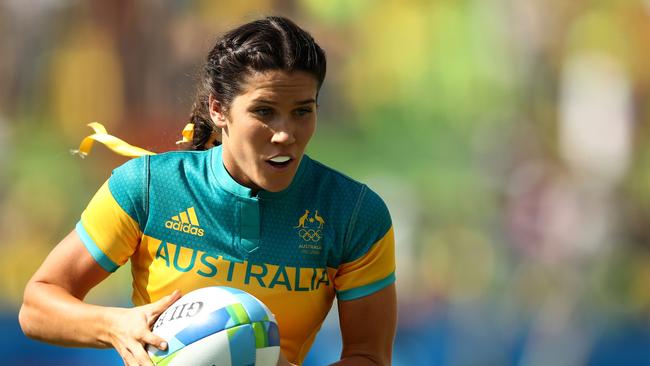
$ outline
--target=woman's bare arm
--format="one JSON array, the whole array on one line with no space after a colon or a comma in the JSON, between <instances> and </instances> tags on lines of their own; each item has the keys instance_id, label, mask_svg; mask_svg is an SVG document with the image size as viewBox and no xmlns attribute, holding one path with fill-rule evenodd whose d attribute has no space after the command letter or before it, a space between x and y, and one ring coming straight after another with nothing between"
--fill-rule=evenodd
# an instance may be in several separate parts
<instances>
[{"instance_id":1,"label":"woman's bare arm","mask_svg":"<svg viewBox=\"0 0 650 366\"><path fill-rule=\"evenodd\" d=\"M395 284L393 284L373 294L358 299L338 302L340 323L343 345L341 360L332 365L390 365L397 320L397 310Z\"/></svg>"},{"instance_id":2,"label":"woman's bare arm","mask_svg":"<svg viewBox=\"0 0 650 366\"><path fill-rule=\"evenodd\" d=\"M154 321L166 308L180 297L178 291L154 303L134 308L107 307L88 304L82 301L90 289L106 278L110 273L106 271L97 263L84 246L76 231L73 231L56 246L27 284L19 317L21 328L26 335L32 338L60 345L95 347L99 348L114 347L120 354L127 365L152 365L144 348L145 343L164 349L163 339L151 333L150 329Z\"/></svg>"}]
</instances>

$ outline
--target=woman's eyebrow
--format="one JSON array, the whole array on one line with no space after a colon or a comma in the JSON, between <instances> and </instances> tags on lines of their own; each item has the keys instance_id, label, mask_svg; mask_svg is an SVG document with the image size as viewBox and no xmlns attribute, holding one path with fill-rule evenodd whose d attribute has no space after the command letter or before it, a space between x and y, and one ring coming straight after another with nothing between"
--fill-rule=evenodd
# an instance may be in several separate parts
<instances>
[{"instance_id":1,"label":"woman's eyebrow","mask_svg":"<svg viewBox=\"0 0 650 366\"><path fill-rule=\"evenodd\" d=\"M296 102L295 105L302 105L307 104L316 103L316 100L312 98Z\"/></svg>"},{"instance_id":2,"label":"woman's eyebrow","mask_svg":"<svg viewBox=\"0 0 650 366\"><path fill-rule=\"evenodd\" d=\"M260 98L256 98L252 100L252 102L257 103L261 103L275 105L279 103L266 99ZM298 105L302 105L307 104L316 103L316 100L314 98L310 98L304 100L298 101L293 104Z\"/></svg>"}]
</instances>

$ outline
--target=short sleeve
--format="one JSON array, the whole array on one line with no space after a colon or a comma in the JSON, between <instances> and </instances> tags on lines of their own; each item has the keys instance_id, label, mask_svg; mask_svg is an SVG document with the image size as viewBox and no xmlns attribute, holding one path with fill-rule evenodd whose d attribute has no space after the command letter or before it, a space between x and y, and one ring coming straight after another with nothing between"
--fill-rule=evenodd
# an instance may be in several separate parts
<instances>
[{"instance_id":1,"label":"short sleeve","mask_svg":"<svg viewBox=\"0 0 650 366\"><path fill-rule=\"evenodd\" d=\"M146 225L148 186L147 175L148 156L131 160L114 170L109 180L102 185L83 212L80 220L76 226L76 230L85 246L93 257L105 270L112 272L125 263L135 251L142 237L142 228Z\"/></svg>"},{"instance_id":2,"label":"short sleeve","mask_svg":"<svg viewBox=\"0 0 650 366\"><path fill-rule=\"evenodd\" d=\"M382 199L373 191L363 186L355 211L351 220L342 258L342 262L337 269L334 282L338 300L351 300L367 296L388 286L395 281L395 247L392 223L388 209Z\"/></svg>"}]
</instances>

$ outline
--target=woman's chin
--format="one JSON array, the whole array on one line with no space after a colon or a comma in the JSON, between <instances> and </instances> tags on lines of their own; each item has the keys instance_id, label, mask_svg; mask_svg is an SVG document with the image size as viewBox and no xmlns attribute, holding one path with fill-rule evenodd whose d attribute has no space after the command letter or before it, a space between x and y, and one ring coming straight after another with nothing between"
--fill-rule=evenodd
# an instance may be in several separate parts
<instances>
[{"instance_id":1,"label":"woman's chin","mask_svg":"<svg viewBox=\"0 0 650 366\"><path fill-rule=\"evenodd\" d=\"M275 175L270 177L259 177L262 178L258 180L258 187L265 191L272 192L279 192L284 190L288 188L292 181L295 174L291 175L287 174L283 174L280 176Z\"/></svg>"},{"instance_id":2,"label":"woman's chin","mask_svg":"<svg viewBox=\"0 0 650 366\"><path fill-rule=\"evenodd\" d=\"M291 182L292 181L284 182L279 182L276 181L272 182L268 182L268 184L264 184L259 186L264 190L270 192L279 192L284 190L288 188Z\"/></svg>"},{"instance_id":3,"label":"woman's chin","mask_svg":"<svg viewBox=\"0 0 650 366\"><path fill-rule=\"evenodd\" d=\"M269 192L279 192L284 190L288 188L292 182L296 174L296 170L295 167L290 166L285 169L267 169L260 173L257 185L262 189Z\"/></svg>"}]
</instances>

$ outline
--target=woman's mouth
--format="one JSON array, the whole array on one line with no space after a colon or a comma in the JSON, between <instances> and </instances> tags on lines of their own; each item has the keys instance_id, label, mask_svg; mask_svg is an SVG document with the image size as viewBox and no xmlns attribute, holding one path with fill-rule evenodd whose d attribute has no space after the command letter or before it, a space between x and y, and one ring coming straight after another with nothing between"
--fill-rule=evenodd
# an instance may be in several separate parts
<instances>
[{"instance_id":1,"label":"woman's mouth","mask_svg":"<svg viewBox=\"0 0 650 366\"><path fill-rule=\"evenodd\" d=\"M290 156L280 155L281 156L276 156L266 161L271 165L271 166L277 169L281 169L285 168L290 165L290 164L293 160Z\"/></svg>"}]
</instances>

